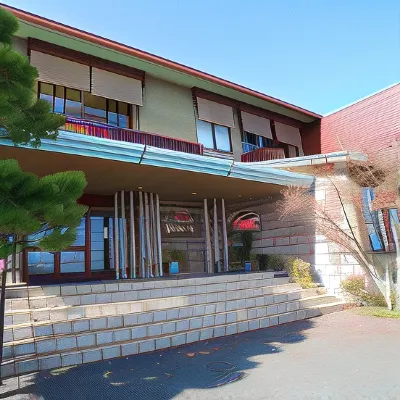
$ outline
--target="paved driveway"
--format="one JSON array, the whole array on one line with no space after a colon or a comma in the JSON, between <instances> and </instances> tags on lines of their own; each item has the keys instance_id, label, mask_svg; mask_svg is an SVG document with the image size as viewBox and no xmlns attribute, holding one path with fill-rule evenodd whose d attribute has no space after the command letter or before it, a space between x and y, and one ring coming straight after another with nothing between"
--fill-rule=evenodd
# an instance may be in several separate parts
<instances>
[{"instance_id":1,"label":"paved driveway","mask_svg":"<svg viewBox=\"0 0 400 400\"><path fill-rule=\"evenodd\" d=\"M210 399L293 400L300 399L311 400L334 399L342 400L373 399L400 400L400 320L391 320L357 315L351 310L306 321L298 322L173 349L111 361L107 361L69 369L50 371L28 376L6 380L6 385L0 388L0 398L21 399L67 400L134 399Z\"/></svg>"}]
</instances>

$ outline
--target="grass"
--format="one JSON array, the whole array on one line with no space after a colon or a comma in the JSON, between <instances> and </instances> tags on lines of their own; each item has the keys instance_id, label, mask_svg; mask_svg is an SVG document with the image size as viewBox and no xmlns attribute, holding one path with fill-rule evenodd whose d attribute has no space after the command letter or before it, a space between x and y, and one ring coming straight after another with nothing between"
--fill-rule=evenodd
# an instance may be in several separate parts
<instances>
[{"instance_id":1,"label":"grass","mask_svg":"<svg viewBox=\"0 0 400 400\"><path fill-rule=\"evenodd\" d=\"M363 307L358 307L355 309L358 314L363 315L367 315L384 318L400 319L400 312L396 311L388 310L387 308L381 307L376 307L367 306Z\"/></svg>"}]
</instances>

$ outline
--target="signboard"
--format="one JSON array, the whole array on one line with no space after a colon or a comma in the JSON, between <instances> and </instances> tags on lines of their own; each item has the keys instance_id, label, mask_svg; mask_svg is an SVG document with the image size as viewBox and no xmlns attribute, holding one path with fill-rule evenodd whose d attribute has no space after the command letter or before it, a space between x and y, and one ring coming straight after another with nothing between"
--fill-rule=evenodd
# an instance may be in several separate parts
<instances>
[{"instance_id":1,"label":"signboard","mask_svg":"<svg viewBox=\"0 0 400 400\"><path fill-rule=\"evenodd\" d=\"M162 232L164 237L201 237L201 215L191 212L187 209L177 209L170 208L161 210L161 220Z\"/></svg>"},{"instance_id":2,"label":"signboard","mask_svg":"<svg viewBox=\"0 0 400 400\"><path fill-rule=\"evenodd\" d=\"M260 220L260 216L256 213L248 211L243 211L236 216L233 222L233 230L236 231L260 231L261 227Z\"/></svg>"}]
</instances>

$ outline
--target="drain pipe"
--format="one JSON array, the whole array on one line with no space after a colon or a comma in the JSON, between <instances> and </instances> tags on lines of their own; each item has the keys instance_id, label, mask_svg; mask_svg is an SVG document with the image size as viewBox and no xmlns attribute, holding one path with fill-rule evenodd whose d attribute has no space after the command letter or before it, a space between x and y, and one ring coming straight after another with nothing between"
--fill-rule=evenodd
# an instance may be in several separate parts
<instances>
[{"instance_id":1,"label":"drain pipe","mask_svg":"<svg viewBox=\"0 0 400 400\"><path fill-rule=\"evenodd\" d=\"M134 192L130 190L130 208L129 206L130 212L130 278L135 280L136 276L136 250L135 245L136 247L135 241L134 210Z\"/></svg>"},{"instance_id":2,"label":"drain pipe","mask_svg":"<svg viewBox=\"0 0 400 400\"><path fill-rule=\"evenodd\" d=\"M162 256L162 249L161 228L161 222L160 207L159 196L160 195L156 194L156 210L157 230L157 244L158 252L159 270L159 274L162 278L163 274L163 268L162 263L163 265Z\"/></svg>"},{"instance_id":3,"label":"drain pipe","mask_svg":"<svg viewBox=\"0 0 400 400\"><path fill-rule=\"evenodd\" d=\"M224 269L226 273L229 269L229 256L228 245L227 228L226 219L225 202L222 198L221 203L222 220L223 236L223 242L224 262Z\"/></svg>"}]
</instances>

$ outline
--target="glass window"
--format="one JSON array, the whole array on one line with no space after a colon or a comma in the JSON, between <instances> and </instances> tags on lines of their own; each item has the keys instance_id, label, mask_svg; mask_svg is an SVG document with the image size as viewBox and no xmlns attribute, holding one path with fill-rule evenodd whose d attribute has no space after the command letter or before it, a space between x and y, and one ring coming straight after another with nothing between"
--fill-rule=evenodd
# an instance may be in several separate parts
<instances>
[{"instance_id":1,"label":"glass window","mask_svg":"<svg viewBox=\"0 0 400 400\"><path fill-rule=\"evenodd\" d=\"M214 125L215 134L216 148L218 150L230 152L231 150L230 137L229 132L229 128L222 126L218 125Z\"/></svg>"},{"instance_id":2,"label":"glass window","mask_svg":"<svg viewBox=\"0 0 400 400\"><path fill-rule=\"evenodd\" d=\"M62 114L64 113L65 93L65 88L57 85L55 91L55 97L54 108L54 112Z\"/></svg>"},{"instance_id":3,"label":"glass window","mask_svg":"<svg viewBox=\"0 0 400 400\"><path fill-rule=\"evenodd\" d=\"M35 275L50 274L54 273L54 254L46 252L37 252L29 251L28 254L28 271L29 275Z\"/></svg>"},{"instance_id":4,"label":"glass window","mask_svg":"<svg viewBox=\"0 0 400 400\"><path fill-rule=\"evenodd\" d=\"M40 99L44 100L50 103L52 112L53 110L53 85L51 84L44 83L40 83L39 88L39 95Z\"/></svg>"},{"instance_id":5,"label":"glass window","mask_svg":"<svg viewBox=\"0 0 400 400\"><path fill-rule=\"evenodd\" d=\"M82 218L81 221L80 225L77 228L77 234L76 239L72 246L84 246L85 244L85 234L86 222L86 218Z\"/></svg>"},{"instance_id":6,"label":"glass window","mask_svg":"<svg viewBox=\"0 0 400 400\"><path fill-rule=\"evenodd\" d=\"M84 93L85 117L86 119L90 119L106 123L107 121L107 99L97 96L91 94L87 92Z\"/></svg>"},{"instance_id":7,"label":"glass window","mask_svg":"<svg viewBox=\"0 0 400 400\"><path fill-rule=\"evenodd\" d=\"M82 116L82 112L81 95L80 91L68 88L66 90L65 112L65 114L71 116L79 118L83 117Z\"/></svg>"},{"instance_id":8,"label":"glass window","mask_svg":"<svg viewBox=\"0 0 400 400\"><path fill-rule=\"evenodd\" d=\"M125 115L118 114L118 126L122 128L128 128L128 123L129 119L128 119L129 117Z\"/></svg>"},{"instance_id":9,"label":"glass window","mask_svg":"<svg viewBox=\"0 0 400 400\"><path fill-rule=\"evenodd\" d=\"M60 252L60 273L74 273L79 272L77 273L85 272L85 251L78 251L74 252L70 251Z\"/></svg>"},{"instance_id":10,"label":"glass window","mask_svg":"<svg viewBox=\"0 0 400 400\"><path fill-rule=\"evenodd\" d=\"M200 120L198 120L197 123L197 130L198 142L202 144L203 144L204 147L209 148L214 148L214 144L213 133L212 124L208 122Z\"/></svg>"}]
</instances>

